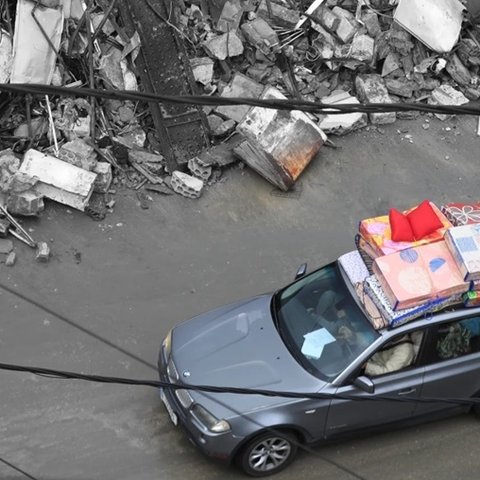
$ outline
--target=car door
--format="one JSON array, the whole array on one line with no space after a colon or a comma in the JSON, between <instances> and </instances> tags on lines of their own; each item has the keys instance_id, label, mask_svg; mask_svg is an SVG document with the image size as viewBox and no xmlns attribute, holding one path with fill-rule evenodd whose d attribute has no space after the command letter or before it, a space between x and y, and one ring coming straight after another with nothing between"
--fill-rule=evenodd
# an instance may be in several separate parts
<instances>
[{"instance_id":1,"label":"car door","mask_svg":"<svg viewBox=\"0 0 480 480\"><path fill-rule=\"evenodd\" d=\"M328 413L325 435L327 438L353 431L377 426L411 418L415 414L416 402L402 401L405 398L418 398L421 393L425 366L421 365L420 357L421 345L424 335L424 331L419 331L420 335L419 345L415 345L415 357L411 364L404 368L370 378L374 386L374 393L368 393L353 384L354 378L363 372L359 370L344 384L331 392L340 395L352 395L359 396L363 400L333 400ZM369 399L378 396L390 396L401 401L378 400ZM385 344L378 349L386 348Z\"/></svg>"},{"instance_id":2,"label":"car door","mask_svg":"<svg viewBox=\"0 0 480 480\"><path fill-rule=\"evenodd\" d=\"M432 329L432 337L430 343L429 354L426 361L422 396L426 398L462 398L466 399L480 395L480 316L478 315L464 316L452 321L436 325ZM417 414L426 414L454 408L457 406L448 403L436 403L419 403ZM451 336L454 331L457 337ZM447 340L450 334L450 341Z\"/></svg>"}]
</instances>

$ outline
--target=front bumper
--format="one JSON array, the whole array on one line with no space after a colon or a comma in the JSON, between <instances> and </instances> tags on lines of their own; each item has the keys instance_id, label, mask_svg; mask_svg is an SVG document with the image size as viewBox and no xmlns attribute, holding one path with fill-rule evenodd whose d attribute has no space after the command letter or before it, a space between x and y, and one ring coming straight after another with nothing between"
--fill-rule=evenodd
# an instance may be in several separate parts
<instances>
[{"instance_id":1,"label":"front bumper","mask_svg":"<svg viewBox=\"0 0 480 480\"><path fill-rule=\"evenodd\" d=\"M203 425L187 410L182 407L174 393L174 390L169 388L160 389L160 397L174 425L180 427L184 430L191 441L206 455L223 462L230 463L237 448L244 438L233 435L231 431L223 433L214 433L210 431ZM162 348L159 355L158 366L160 381L165 382L170 382L167 373L167 365L168 361Z\"/></svg>"}]
</instances>

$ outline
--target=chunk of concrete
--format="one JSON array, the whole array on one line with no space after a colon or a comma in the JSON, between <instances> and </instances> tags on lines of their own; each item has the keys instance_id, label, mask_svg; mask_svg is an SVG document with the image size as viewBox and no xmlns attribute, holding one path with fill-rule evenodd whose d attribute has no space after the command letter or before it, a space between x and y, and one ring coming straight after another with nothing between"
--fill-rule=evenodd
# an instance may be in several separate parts
<instances>
[{"instance_id":1,"label":"chunk of concrete","mask_svg":"<svg viewBox=\"0 0 480 480\"><path fill-rule=\"evenodd\" d=\"M59 149L57 157L61 160L86 170L91 171L93 170L97 162L97 155L93 147L80 138L76 139L66 143Z\"/></svg>"},{"instance_id":2,"label":"chunk of concrete","mask_svg":"<svg viewBox=\"0 0 480 480\"><path fill-rule=\"evenodd\" d=\"M400 57L396 52L390 52L385 59L383 64L381 76L384 77L399 69L402 65Z\"/></svg>"},{"instance_id":3,"label":"chunk of concrete","mask_svg":"<svg viewBox=\"0 0 480 480\"><path fill-rule=\"evenodd\" d=\"M12 41L11 37L8 32L2 29L0 32L0 83L8 83L10 78L13 58L12 53Z\"/></svg>"},{"instance_id":4,"label":"chunk of concrete","mask_svg":"<svg viewBox=\"0 0 480 480\"><path fill-rule=\"evenodd\" d=\"M319 6L312 15L315 19L314 21L318 20L319 23L330 32L335 32L340 24L340 18L332 12L332 10L323 5Z\"/></svg>"},{"instance_id":5,"label":"chunk of concrete","mask_svg":"<svg viewBox=\"0 0 480 480\"><path fill-rule=\"evenodd\" d=\"M16 261L16 253L13 251L11 251L7 256L5 260L5 265L10 267L14 265Z\"/></svg>"},{"instance_id":6,"label":"chunk of concrete","mask_svg":"<svg viewBox=\"0 0 480 480\"><path fill-rule=\"evenodd\" d=\"M224 4L219 18L216 26L216 30L224 33L229 32L236 31L238 28L243 14L245 9L242 0L227 0Z\"/></svg>"},{"instance_id":7,"label":"chunk of concrete","mask_svg":"<svg viewBox=\"0 0 480 480\"><path fill-rule=\"evenodd\" d=\"M445 84L441 85L433 90L431 96L428 100L428 103L432 105L463 105L469 101L461 92L455 89L449 85ZM450 116L446 114L435 113L435 116L441 120L445 120Z\"/></svg>"},{"instance_id":8,"label":"chunk of concrete","mask_svg":"<svg viewBox=\"0 0 480 480\"><path fill-rule=\"evenodd\" d=\"M212 82L214 65L214 61L208 57L197 57L190 59L190 64L195 81L200 83L206 85Z\"/></svg>"},{"instance_id":9,"label":"chunk of concrete","mask_svg":"<svg viewBox=\"0 0 480 480\"><path fill-rule=\"evenodd\" d=\"M338 26L335 31L336 36L339 38L342 43L347 43L351 42L355 34L359 28L354 16L348 11L340 7L335 6L332 11L340 20Z\"/></svg>"},{"instance_id":10,"label":"chunk of concrete","mask_svg":"<svg viewBox=\"0 0 480 480\"><path fill-rule=\"evenodd\" d=\"M38 178L38 182L35 187L38 193L57 202L68 205L79 210L83 211L93 191L94 184L97 174L80 168L58 159L52 156L44 154L31 148L26 152L22 163L19 172Z\"/></svg>"},{"instance_id":11,"label":"chunk of concrete","mask_svg":"<svg viewBox=\"0 0 480 480\"><path fill-rule=\"evenodd\" d=\"M173 190L177 193L188 198L200 198L204 185L203 181L195 177L179 171L174 171L171 178L171 185Z\"/></svg>"},{"instance_id":12,"label":"chunk of concrete","mask_svg":"<svg viewBox=\"0 0 480 480\"><path fill-rule=\"evenodd\" d=\"M360 75L356 77L355 82L358 98L365 103L392 103L392 102L384 82L381 76L377 74L371 74L369 75ZM369 117L371 124L385 124L394 123L396 119L396 115L395 112L383 112L381 113L370 113Z\"/></svg>"},{"instance_id":13,"label":"chunk of concrete","mask_svg":"<svg viewBox=\"0 0 480 480\"><path fill-rule=\"evenodd\" d=\"M413 93L413 87L412 83L404 78L387 78L385 80L385 84L388 91L391 94L406 98L412 97Z\"/></svg>"},{"instance_id":14,"label":"chunk of concrete","mask_svg":"<svg viewBox=\"0 0 480 480\"><path fill-rule=\"evenodd\" d=\"M9 191L12 181L12 177L18 170L20 166L20 160L16 157L11 149L7 149L0 152L0 192L5 192Z\"/></svg>"},{"instance_id":15,"label":"chunk of concrete","mask_svg":"<svg viewBox=\"0 0 480 480\"><path fill-rule=\"evenodd\" d=\"M204 161L197 157L194 157L188 161L188 167L193 176L197 177L206 182L210 177L212 173L212 167L204 162Z\"/></svg>"},{"instance_id":16,"label":"chunk of concrete","mask_svg":"<svg viewBox=\"0 0 480 480\"><path fill-rule=\"evenodd\" d=\"M25 216L36 216L44 210L44 202L43 195L34 189L29 190L17 193L10 193L7 198L7 209L11 214Z\"/></svg>"},{"instance_id":17,"label":"chunk of concrete","mask_svg":"<svg viewBox=\"0 0 480 480\"><path fill-rule=\"evenodd\" d=\"M257 15L269 22L273 25L277 25L289 29L293 29L296 25L300 18L299 12L278 3L270 2L270 10L266 0L262 0L257 10Z\"/></svg>"},{"instance_id":18,"label":"chunk of concrete","mask_svg":"<svg viewBox=\"0 0 480 480\"><path fill-rule=\"evenodd\" d=\"M252 107L236 129L247 139L234 148L234 152L253 169L277 187L285 191L292 187L302 172L318 152L327 137L322 131L303 111L289 111ZM276 88L270 86L265 88L261 99L285 99L286 97Z\"/></svg>"},{"instance_id":19,"label":"chunk of concrete","mask_svg":"<svg viewBox=\"0 0 480 480\"><path fill-rule=\"evenodd\" d=\"M97 174L97 177L94 183L94 191L98 193L107 193L109 189L113 179L112 172L112 168L110 163L106 162L98 162L93 171L93 172Z\"/></svg>"},{"instance_id":20,"label":"chunk of concrete","mask_svg":"<svg viewBox=\"0 0 480 480\"><path fill-rule=\"evenodd\" d=\"M361 20L367 30L369 36L375 38L381 33L381 29L377 14L371 10L364 10L361 15Z\"/></svg>"},{"instance_id":21,"label":"chunk of concrete","mask_svg":"<svg viewBox=\"0 0 480 480\"><path fill-rule=\"evenodd\" d=\"M446 69L454 81L458 83L459 85L468 86L471 84L472 77L469 71L461 61L457 54L455 52L450 58L446 65Z\"/></svg>"},{"instance_id":22,"label":"chunk of concrete","mask_svg":"<svg viewBox=\"0 0 480 480\"><path fill-rule=\"evenodd\" d=\"M48 244L45 242L38 242L37 246L36 261L45 263L49 261L51 253Z\"/></svg>"},{"instance_id":23,"label":"chunk of concrete","mask_svg":"<svg viewBox=\"0 0 480 480\"><path fill-rule=\"evenodd\" d=\"M259 98L265 86L240 73L236 73L233 77L230 83L222 92L220 96L228 98L233 97L238 97ZM241 121L244 116L249 110L250 106L246 105L232 106L227 105L225 106L220 106L215 109L216 113L223 115L236 121L237 123Z\"/></svg>"},{"instance_id":24,"label":"chunk of concrete","mask_svg":"<svg viewBox=\"0 0 480 480\"><path fill-rule=\"evenodd\" d=\"M131 163L165 163L165 158L161 155L152 153L145 150L137 149L136 148L128 150L128 158Z\"/></svg>"},{"instance_id":25,"label":"chunk of concrete","mask_svg":"<svg viewBox=\"0 0 480 480\"><path fill-rule=\"evenodd\" d=\"M224 60L228 57L234 57L242 54L244 50L243 44L238 35L234 32L231 32L215 36L203 43L203 47L207 53L209 55L213 58L220 60Z\"/></svg>"},{"instance_id":26,"label":"chunk of concrete","mask_svg":"<svg viewBox=\"0 0 480 480\"><path fill-rule=\"evenodd\" d=\"M232 119L228 119L228 120L223 121L214 129L212 129L212 135L215 137L223 137L233 132L236 126L236 122Z\"/></svg>"},{"instance_id":27,"label":"chunk of concrete","mask_svg":"<svg viewBox=\"0 0 480 480\"><path fill-rule=\"evenodd\" d=\"M364 34L360 35L356 34L354 38L351 45L350 52L350 57L363 62L368 63L372 62L374 55L374 39L369 36Z\"/></svg>"},{"instance_id":28,"label":"chunk of concrete","mask_svg":"<svg viewBox=\"0 0 480 480\"><path fill-rule=\"evenodd\" d=\"M337 114L333 114L327 115L320 121L319 126L324 132L336 135L344 135L358 129L365 127L367 124L367 114L360 112L353 112L355 113ZM322 98L322 103L327 104L359 104L358 99L343 91L335 91L329 96Z\"/></svg>"},{"instance_id":29,"label":"chunk of concrete","mask_svg":"<svg viewBox=\"0 0 480 480\"><path fill-rule=\"evenodd\" d=\"M276 33L264 19L260 18L257 18L250 22L244 22L241 27L242 32L249 43L253 46L260 49L263 53L268 54L273 47L279 44L279 39Z\"/></svg>"}]
</instances>

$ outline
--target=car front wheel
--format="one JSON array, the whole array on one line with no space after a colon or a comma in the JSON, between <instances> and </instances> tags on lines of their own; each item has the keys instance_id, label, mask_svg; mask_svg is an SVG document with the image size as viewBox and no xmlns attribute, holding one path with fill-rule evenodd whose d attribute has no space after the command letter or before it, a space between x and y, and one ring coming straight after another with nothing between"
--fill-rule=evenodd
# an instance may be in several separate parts
<instances>
[{"instance_id":1,"label":"car front wheel","mask_svg":"<svg viewBox=\"0 0 480 480\"><path fill-rule=\"evenodd\" d=\"M284 469L293 461L297 451L297 446L298 442L294 435L286 432L277 432L275 433L266 433L252 439L245 447L239 455L238 462L244 472L251 476L260 477L274 474Z\"/></svg>"}]
</instances>

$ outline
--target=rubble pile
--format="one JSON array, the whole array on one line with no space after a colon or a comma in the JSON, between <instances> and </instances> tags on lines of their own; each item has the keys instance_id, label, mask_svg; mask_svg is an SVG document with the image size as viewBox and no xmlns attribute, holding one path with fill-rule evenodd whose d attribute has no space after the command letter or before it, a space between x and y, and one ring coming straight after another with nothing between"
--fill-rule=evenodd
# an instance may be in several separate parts
<instances>
[{"instance_id":1,"label":"rubble pile","mask_svg":"<svg viewBox=\"0 0 480 480\"><path fill-rule=\"evenodd\" d=\"M169 18L154 14L184 41L197 93L214 97L287 98L334 104L413 102L458 105L480 98L480 34L470 4L456 0L265 0L183 0L170 4ZM288 190L328 138L324 134L343 135L371 124L376 125L394 123L397 117L413 118L417 112L323 115L283 113L266 114L267 110L246 105L203 107L211 146L216 146L171 168L147 103L125 100L28 95L23 98L0 91L0 203L6 210L0 213L0 236L12 233L34 246L38 245L6 217L41 215L45 199L60 202L102 220L114 207L117 188L135 188L141 209L150 207L150 192L198 198L206 186L217 182L223 168L241 159L281 190ZM117 90L149 90L141 83L137 58L142 47L139 32L130 34L116 2L104 0L39 0L10 0L0 21L0 83L37 83L57 86Z\"/></svg>"}]
</instances>

